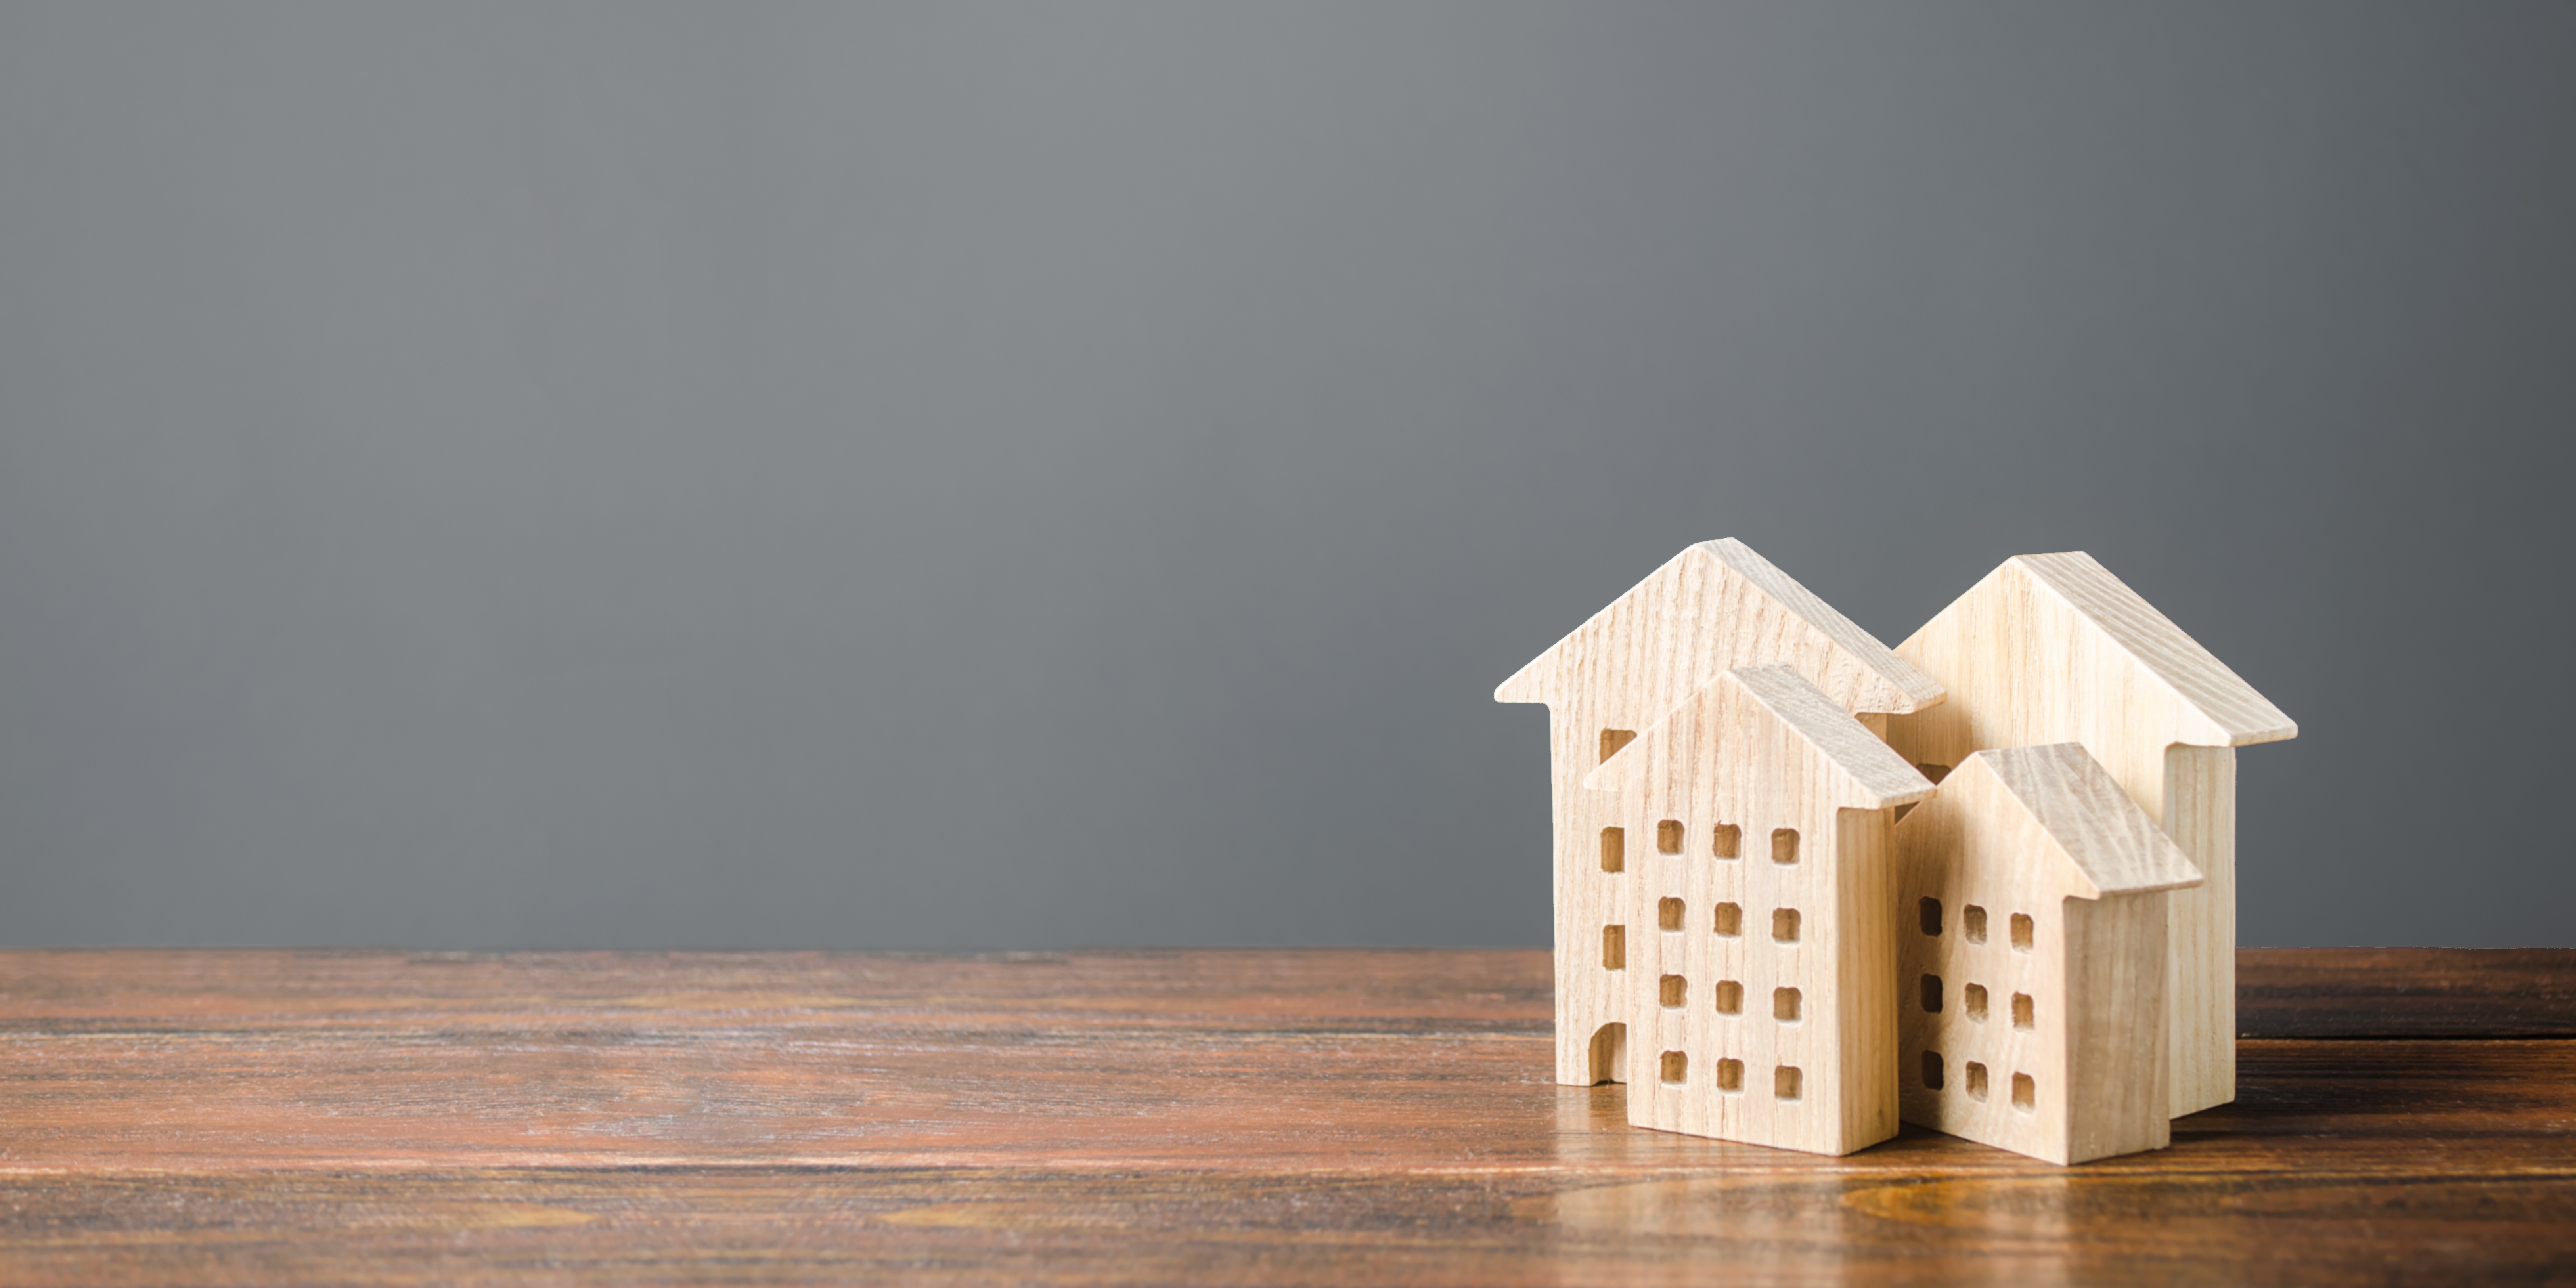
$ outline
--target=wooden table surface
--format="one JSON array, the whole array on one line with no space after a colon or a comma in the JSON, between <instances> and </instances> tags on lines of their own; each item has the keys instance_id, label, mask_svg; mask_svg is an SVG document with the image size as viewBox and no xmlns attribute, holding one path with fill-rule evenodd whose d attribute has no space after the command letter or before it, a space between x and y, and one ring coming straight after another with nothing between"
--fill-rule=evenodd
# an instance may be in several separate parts
<instances>
[{"instance_id":1,"label":"wooden table surface","mask_svg":"<svg viewBox=\"0 0 2576 1288\"><path fill-rule=\"evenodd\" d=\"M1619 1089L1551 1085L1547 956L1540 951L1216 951L936 956L801 954L455 954L108 950L0 952L0 1284L554 1282L1529 1282L2576 1282L2576 951L2279 950L2242 953L2240 1100L2176 1123L2171 1150L2064 1169L1917 1130L1847 1159L1826 1159L1627 1128Z\"/></svg>"}]
</instances>

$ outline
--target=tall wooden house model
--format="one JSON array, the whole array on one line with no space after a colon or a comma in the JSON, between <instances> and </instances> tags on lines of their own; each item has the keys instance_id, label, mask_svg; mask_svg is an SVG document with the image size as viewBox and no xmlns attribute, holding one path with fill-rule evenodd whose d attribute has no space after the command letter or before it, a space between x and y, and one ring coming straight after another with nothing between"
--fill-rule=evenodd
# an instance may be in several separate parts
<instances>
[{"instance_id":1,"label":"tall wooden house model","mask_svg":"<svg viewBox=\"0 0 2576 1288\"><path fill-rule=\"evenodd\" d=\"M1628 1082L1632 1124L1834 1155L1868 1147L1907 1121L2062 1163L2164 1146L2170 1118L2233 1098L2233 747L2296 735L2290 720L2086 554L2017 556L1892 651L1737 540L1694 544L1497 688L1497 700L1549 706L1554 827L1556 1079L1562 1083Z\"/></svg>"},{"instance_id":2,"label":"tall wooden house model","mask_svg":"<svg viewBox=\"0 0 2576 1288\"><path fill-rule=\"evenodd\" d=\"M2071 742L2081 744L2200 870L2204 883L2168 900L2168 980L2171 1113L2180 1116L2231 1101L2235 1095L2235 747L2296 737L2291 719L2086 553L2076 552L2011 558L1912 635L1896 653L1941 678L1949 696L1943 707L1891 717L1885 735L1898 752L1918 764L1954 765L1974 750Z\"/></svg>"},{"instance_id":3,"label":"tall wooden house model","mask_svg":"<svg viewBox=\"0 0 2576 1288\"><path fill-rule=\"evenodd\" d=\"M1586 776L1649 725L1729 669L1770 664L1787 665L1845 712L1873 715L1914 712L1941 700L1941 686L1739 541L1728 539L1691 545L1498 687L1497 701L1543 703L1549 708L1554 839L1556 1078L1569 1086L1629 1080L1625 1045L1628 973L1607 968L1603 938L1625 922L1627 843L1612 794L1583 787Z\"/></svg>"}]
</instances>

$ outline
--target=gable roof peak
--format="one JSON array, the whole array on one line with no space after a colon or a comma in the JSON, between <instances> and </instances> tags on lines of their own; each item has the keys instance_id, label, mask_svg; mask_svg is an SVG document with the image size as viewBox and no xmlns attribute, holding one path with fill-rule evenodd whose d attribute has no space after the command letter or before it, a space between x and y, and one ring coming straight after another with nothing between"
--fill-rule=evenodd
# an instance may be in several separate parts
<instances>
[{"instance_id":1,"label":"gable roof peak","mask_svg":"<svg viewBox=\"0 0 2576 1288\"><path fill-rule=\"evenodd\" d=\"M1850 710L1907 714L1943 700L1942 686L1738 539L1723 538L1690 545L1513 674L1494 690L1496 701L1556 703L1573 673L1597 664L1600 651L1624 641L1603 638L1622 620L1655 625L1668 613L1696 623L1696 636L1675 641L1674 653L1686 666L1729 666L1808 659L1817 670L1812 679L1851 699ZM1675 677L1684 692L1705 682L1713 670ZM1693 573L1703 579L1691 590Z\"/></svg>"},{"instance_id":2,"label":"gable roof peak","mask_svg":"<svg viewBox=\"0 0 2576 1288\"><path fill-rule=\"evenodd\" d=\"M2244 746L2297 737L2297 723L2087 552L2071 551L2013 556L2003 567L2017 570L2085 620L2207 723L2201 745Z\"/></svg>"},{"instance_id":3,"label":"gable roof peak","mask_svg":"<svg viewBox=\"0 0 2576 1288\"><path fill-rule=\"evenodd\" d=\"M1634 765L1671 734L1673 725L1701 717L1714 690L1739 695L1806 742L1850 793L1845 807L1877 809L1920 802L1936 792L1929 779L1793 668L1779 663L1727 670L1683 700L1593 770L1582 783L1589 790L1616 790Z\"/></svg>"},{"instance_id":4,"label":"gable roof peak","mask_svg":"<svg viewBox=\"0 0 2576 1288\"><path fill-rule=\"evenodd\" d=\"M2076 876L2078 896L2094 900L2112 894L2142 893L2200 885L2204 875L2080 743L2044 745L1972 752L1943 782L1944 794L1968 785L1961 775L1989 775L2007 798L2031 816Z\"/></svg>"}]
</instances>

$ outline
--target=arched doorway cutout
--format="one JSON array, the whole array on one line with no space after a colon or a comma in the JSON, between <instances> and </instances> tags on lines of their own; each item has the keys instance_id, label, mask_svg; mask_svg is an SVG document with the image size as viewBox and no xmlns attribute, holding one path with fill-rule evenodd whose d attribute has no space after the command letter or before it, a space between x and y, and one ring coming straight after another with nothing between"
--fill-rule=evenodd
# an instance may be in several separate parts
<instances>
[{"instance_id":1,"label":"arched doorway cutout","mask_svg":"<svg viewBox=\"0 0 2576 1288\"><path fill-rule=\"evenodd\" d=\"M1590 1042L1590 1075L1593 1085L1608 1082L1624 1083L1628 1081L1626 1070L1626 1025L1620 1021L1602 1025Z\"/></svg>"}]
</instances>

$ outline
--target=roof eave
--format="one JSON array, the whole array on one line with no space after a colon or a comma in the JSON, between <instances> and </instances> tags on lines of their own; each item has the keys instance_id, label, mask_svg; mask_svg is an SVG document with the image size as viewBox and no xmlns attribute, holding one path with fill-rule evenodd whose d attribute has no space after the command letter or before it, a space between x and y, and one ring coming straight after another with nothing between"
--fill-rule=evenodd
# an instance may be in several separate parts
<instances>
[{"instance_id":1,"label":"roof eave","mask_svg":"<svg viewBox=\"0 0 2576 1288\"><path fill-rule=\"evenodd\" d=\"M2299 732L2296 722L2285 719L2275 726L2244 731L2231 731L2229 739L2224 745L2231 747L2239 747L2295 739Z\"/></svg>"},{"instance_id":2,"label":"roof eave","mask_svg":"<svg viewBox=\"0 0 2576 1288\"><path fill-rule=\"evenodd\" d=\"M2012 567L2088 623L2139 670L2163 687L2202 728L2181 731L2178 741L2195 746L2239 747L2293 739L2299 734L2295 721L2218 657L2087 552L2071 551L2048 554L2012 556L1996 572ZM2113 624L2102 619L2076 597L2053 567L2054 560L2081 559L2175 634L2181 644L2201 655L2197 659L2240 690L2246 707L2259 708L2255 719L2233 722L2209 709L2193 697L2186 683L2138 652Z\"/></svg>"},{"instance_id":3,"label":"roof eave","mask_svg":"<svg viewBox=\"0 0 2576 1288\"><path fill-rule=\"evenodd\" d=\"M1529 662L1500 684L1494 691L1494 700L1501 703L1545 703L1547 699L1543 665L1556 650L1552 649Z\"/></svg>"}]
</instances>

